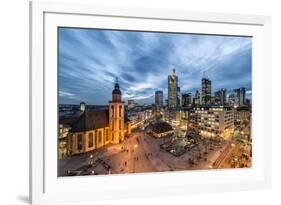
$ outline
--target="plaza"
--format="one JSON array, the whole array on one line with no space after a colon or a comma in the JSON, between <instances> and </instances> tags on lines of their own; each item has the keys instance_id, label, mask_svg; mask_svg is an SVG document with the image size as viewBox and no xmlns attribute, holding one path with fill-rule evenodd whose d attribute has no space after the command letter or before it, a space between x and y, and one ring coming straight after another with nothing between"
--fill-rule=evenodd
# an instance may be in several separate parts
<instances>
[{"instance_id":1,"label":"plaza","mask_svg":"<svg viewBox=\"0 0 281 205\"><path fill-rule=\"evenodd\" d=\"M154 172L193 170L203 169L222 168L229 168L229 164L231 159L231 155L235 155L237 151L232 147L230 142L222 139L217 139L199 138L195 144L180 155L176 155L165 149L163 145L174 141L175 136L171 136L160 138L156 138L147 134L145 130L138 130L132 132L131 136L125 139L122 143L114 145L108 145L97 150L79 155L72 156L60 161L59 168L59 176L88 175L120 174ZM181 146L177 142L174 147Z\"/></svg>"}]
</instances>

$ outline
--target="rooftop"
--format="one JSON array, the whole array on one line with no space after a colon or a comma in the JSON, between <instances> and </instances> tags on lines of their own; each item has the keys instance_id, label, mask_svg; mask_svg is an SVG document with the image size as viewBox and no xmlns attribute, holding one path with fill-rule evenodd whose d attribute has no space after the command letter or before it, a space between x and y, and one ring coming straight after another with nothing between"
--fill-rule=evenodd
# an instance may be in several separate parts
<instances>
[{"instance_id":1,"label":"rooftop","mask_svg":"<svg viewBox=\"0 0 281 205\"><path fill-rule=\"evenodd\" d=\"M87 131L105 127L107 127L109 123L109 117L108 110L98 110L94 109L96 110L88 110L84 112L73 126L72 130L70 131L75 132Z\"/></svg>"},{"instance_id":2,"label":"rooftop","mask_svg":"<svg viewBox=\"0 0 281 205\"><path fill-rule=\"evenodd\" d=\"M152 124L151 128L152 132L158 133L162 133L167 132L173 130L172 126L166 122L158 122L154 124Z\"/></svg>"}]
</instances>

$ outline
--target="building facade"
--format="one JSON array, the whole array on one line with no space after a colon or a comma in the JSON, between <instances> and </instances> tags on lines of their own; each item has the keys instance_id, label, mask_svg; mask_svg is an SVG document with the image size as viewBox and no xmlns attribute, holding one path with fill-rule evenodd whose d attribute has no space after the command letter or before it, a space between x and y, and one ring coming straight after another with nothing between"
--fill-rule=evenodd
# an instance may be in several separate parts
<instances>
[{"instance_id":1,"label":"building facade","mask_svg":"<svg viewBox=\"0 0 281 205\"><path fill-rule=\"evenodd\" d=\"M182 106L185 107L191 106L193 103L192 93L184 93L186 94L182 94Z\"/></svg>"},{"instance_id":2,"label":"building facade","mask_svg":"<svg viewBox=\"0 0 281 205\"><path fill-rule=\"evenodd\" d=\"M112 92L112 100L108 104L108 109L101 109L85 110L84 112L77 120L73 125L70 131L71 133L68 138L68 146L69 154L76 154L83 153L97 149L101 147L110 143L112 144L116 144L121 142L125 139L125 135L131 133L131 125L129 120L125 116L124 103L122 100L121 93L118 82L116 82L114 89Z\"/></svg>"},{"instance_id":3,"label":"building facade","mask_svg":"<svg viewBox=\"0 0 281 205\"><path fill-rule=\"evenodd\" d=\"M201 100L200 94L201 93L197 90L194 97L194 105L198 106L199 105L202 103L199 101L201 101L200 98Z\"/></svg>"},{"instance_id":4,"label":"building facade","mask_svg":"<svg viewBox=\"0 0 281 205\"><path fill-rule=\"evenodd\" d=\"M168 107L172 108L177 107L178 103L177 101L178 97L178 77L176 76L176 72L174 68L173 71L172 75L169 75L168 78Z\"/></svg>"},{"instance_id":5,"label":"building facade","mask_svg":"<svg viewBox=\"0 0 281 205\"><path fill-rule=\"evenodd\" d=\"M234 95L233 93L229 95L228 98L228 103L230 106L234 106L235 104L235 93Z\"/></svg>"},{"instance_id":6,"label":"building facade","mask_svg":"<svg viewBox=\"0 0 281 205\"><path fill-rule=\"evenodd\" d=\"M112 92L112 99L113 100L109 101L109 132L111 140L111 144L112 143L116 144L123 141L125 137L124 134L124 117L125 119L124 112L124 102L122 101L121 94L122 96L119 86L118 81L117 81L114 89Z\"/></svg>"},{"instance_id":7,"label":"building facade","mask_svg":"<svg viewBox=\"0 0 281 205\"><path fill-rule=\"evenodd\" d=\"M239 107L234 110L234 118L235 122L243 122L247 121L249 122L251 118L251 112L250 107L249 107L243 106L245 107Z\"/></svg>"},{"instance_id":8,"label":"building facade","mask_svg":"<svg viewBox=\"0 0 281 205\"><path fill-rule=\"evenodd\" d=\"M246 101L245 97L246 91L247 90L243 87L241 87L237 89L234 89L235 97L235 106L238 107L244 106Z\"/></svg>"},{"instance_id":9,"label":"building facade","mask_svg":"<svg viewBox=\"0 0 281 205\"><path fill-rule=\"evenodd\" d=\"M216 91L214 95L214 104L217 105L225 105L226 103L226 89L221 89L217 91Z\"/></svg>"},{"instance_id":10,"label":"building facade","mask_svg":"<svg viewBox=\"0 0 281 205\"><path fill-rule=\"evenodd\" d=\"M128 100L128 109L132 109L136 107L137 105L137 104L134 100L130 99L132 100Z\"/></svg>"},{"instance_id":11,"label":"building facade","mask_svg":"<svg viewBox=\"0 0 281 205\"><path fill-rule=\"evenodd\" d=\"M206 78L202 78L201 91L201 104L203 105L207 105L211 104L211 80L210 80Z\"/></svg>"},{"instance_id":12,"label":"building facade","mask_svg":"<svg viewBox=\"0 0 281 205\"><path fill-rule=\"evenodd\" d=\"M161 108L163 107L163 91L156 91L155 94L155 106Z\"/></svg>"},{"instance_id":13,"label":"building facade","mask_svg":"<svg viewBox=\"0 0 281 205\"><path fill-rule=\"evenodd\" d=\"M182 96L180 87L178 85L177 90L177 107L183 106L182 105Z\"/></svg>"},{"instance_id":14,"label":"building facade","mask_svg":"<svg viewBox=\"0 0 281 205\"><path fill-rule=\"evenodd\" d=\"M234 112L232 108L231 107L219 106L203 106L199 107L195 107L189 111L189 128L192 128L196 130L201 135L205 137L221 137L228 138L232 136L234 129Z\"/></svg>"}]
</instances>

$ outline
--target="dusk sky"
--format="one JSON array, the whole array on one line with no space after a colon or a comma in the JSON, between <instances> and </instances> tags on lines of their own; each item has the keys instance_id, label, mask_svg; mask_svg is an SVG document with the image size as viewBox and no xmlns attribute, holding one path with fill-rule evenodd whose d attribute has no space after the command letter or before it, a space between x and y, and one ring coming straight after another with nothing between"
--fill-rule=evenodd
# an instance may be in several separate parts
<instances>
[{"instance_id":1,"label":"dusk sky","mask_svg":"<svg viewBox=\"0 0 281 205\"><path fill-rule=\"evenodd\" d=\"M128 99L133 99L142 104L144 103L149 104L154 103L154 94L156 90L163 90L165 100L167 97L168 75L172 74L172 69L175 67L182 93L191 92L194 94L196 90L201 90L201 79L204 75L212 81L212 93L221 88L226 88L228 94L233 92L233 88L246 87L247 98L251 98L252 54L252 41L250 37L239 37L204 35L145 32L119 31L88 29L59 28L59 103L79 104L82 100L88 104L105 105L110 100L116 77L118 77L123 99L127 102Z\"/></svg>"}]
</instances>

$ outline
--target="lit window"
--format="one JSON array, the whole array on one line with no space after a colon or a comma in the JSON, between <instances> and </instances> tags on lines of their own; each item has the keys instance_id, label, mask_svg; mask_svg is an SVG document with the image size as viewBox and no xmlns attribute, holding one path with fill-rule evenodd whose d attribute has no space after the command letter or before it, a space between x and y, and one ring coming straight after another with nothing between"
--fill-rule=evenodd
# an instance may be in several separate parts
<instances>
[{"instance_id":1,"label":"lit window","mask_svg":"<svg viewBox=\"0 0 281 205\"><path fill-rule=\"evenodd\" d=\"M83 137L80 133L77 138L77 147L78 151L81 151L83 147Z\"/></svg>"},{"instance_id":2,"label":"lit window","mask_svg":"<svg viewBox=\"0 0 281 205\"><path fill-rule=\"evenodd\" d=\"M105 136L107 142L109 139L108 133L108 129L105 130Z\"/></svg>"},{"instance_id":3,"label":"lit window","mask_svg":"<svg viewBox=\"0 0 281 205\"><path fill-rule=\"evenodd\" d=\"M119 117L122 117L122 106L120 104L119 109Z\"/></svg>"},{"instance_id":4,"label":"lit window","mask_svg":"<svg viewBox=\"0 0 281 205\"><path fill-rule=\"evenodd\" d=\"M88 148L94 147L93 146L93 133L89 133L88 136Z\"/></svg>"},{"instance_id":5,"label":"lit window","mask_svg":"<svg viewBox=\"0 0 281 205\"><path fill-rule=\"evenodd\" d=\"M98 140L100 144L102 141L102 132L100 130L98 133Z\"/></svg>"}]
</instances>

